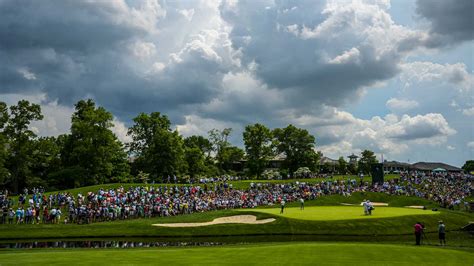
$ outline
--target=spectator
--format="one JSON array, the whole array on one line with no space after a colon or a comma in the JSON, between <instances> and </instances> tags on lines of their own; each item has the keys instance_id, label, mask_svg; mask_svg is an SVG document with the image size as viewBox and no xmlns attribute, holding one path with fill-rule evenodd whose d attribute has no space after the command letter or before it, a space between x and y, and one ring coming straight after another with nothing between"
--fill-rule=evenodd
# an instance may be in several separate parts
<instances>
[{"instance_id":1,"label":"spectator","mask_svg":"<svg viewBox=\"0 0 474 266\"><path fill-rule=\"evenodd\" d=\"M440 245L444 246L446 245L445 234L445 223L444 225L443 221L439 221L438 229L438 233L439 237Z\"/></svg>"}]
</instances>

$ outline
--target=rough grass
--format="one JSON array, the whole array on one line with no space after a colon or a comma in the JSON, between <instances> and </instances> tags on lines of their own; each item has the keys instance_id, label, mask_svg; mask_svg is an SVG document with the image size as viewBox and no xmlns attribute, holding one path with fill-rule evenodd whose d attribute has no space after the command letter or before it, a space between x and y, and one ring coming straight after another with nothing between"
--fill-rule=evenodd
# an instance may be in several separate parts
<instances>
[{"instance_id":1,"label":"rough grass","mask_svg":"<svg viewBox=\"0 0 474 266\"><path fill-rule=\"evenodd\" d=\"M93 249L71 250L8 250L0 251L0 265L49 265L102 264L113 265L117 264L124 265L136 264L187 265L317 265L465 265L471 265L474 261L474 253L464 250L457 250L423 246L419 247L402 245L352 244L341 243L287 243L283 244L244 245L216 247L141 249L109 249L101 250Z\"/></svg>"},{"instance_id":2,"label":"rough grass","mask_svg":"<svg viewBox=\"0 0 474 266\"><path fill-rule=\"evenodd\" d=\"M270 214L293 219L317 221L349 220L360 219L373 219L415 215L438 215L441 213L428 210L424 210L395 207L377 207L372 213L372 215L364 215L363 211L363 207L359 206L312 206L310 207L306 207L303 211L298 207L285 208L283 214L280 214L280 208L272 208L258 209L252 210L256 212Z\"/></svg>"}]
</instances>

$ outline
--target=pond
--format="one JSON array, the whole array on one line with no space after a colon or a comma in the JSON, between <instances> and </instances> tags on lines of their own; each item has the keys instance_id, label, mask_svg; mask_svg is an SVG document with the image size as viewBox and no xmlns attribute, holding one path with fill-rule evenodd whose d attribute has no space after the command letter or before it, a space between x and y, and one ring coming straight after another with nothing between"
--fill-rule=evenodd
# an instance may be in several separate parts
<instances>
[{"instance_id":1,"label":"pond","mask_svg":"<svg viewBox=\"0 0 474 266\"><path fill-rule=\"evenodd\" d=\"M161 247L174 247L197 246L217 246L224 244L220 242L187 242L171 241L165 242L148 240L150 241L114 240L77 240L73 241L67 240L62 240L51 241L41 240L39 241L32 241L10 242L0 243L0 248L21 249L48 248L138 248Z\"/></svg>"}]
</instances>

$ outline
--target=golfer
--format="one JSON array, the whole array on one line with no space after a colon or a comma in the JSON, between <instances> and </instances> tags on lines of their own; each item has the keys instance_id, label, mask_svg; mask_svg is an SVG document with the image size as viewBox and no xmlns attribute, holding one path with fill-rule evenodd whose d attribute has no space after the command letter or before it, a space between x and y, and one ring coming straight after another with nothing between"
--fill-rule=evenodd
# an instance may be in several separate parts
<instances>
[{"instance_id":1,"label":"golfer","mask_svg":"<svg viewBox=\"0 0 474 266\"><path fill-rule=\"evenodd\" d=\"M372 211L375 209L372 203L372 201L371 203L369 199L367 202L368 207L368 211L369 215L372 215Z\"/></svg>"},{"instance_id":2,"label":"golfer","mask_svg":"<svg viewBox=\"0 0 474 266\"><path fill-rule=\"evenodd\" d=\"M281 209L280 214L283 214L284 213L285 203L286 203L285 200L282 200L281 203Z\"/></svg>"},{"instance_id":3,"label":"golfer","mask_svg":"<svg viewBox=\"0 0 474 266\"><path fill-rule=\"evenodd\" d=\"M439 221L438 229L440 245L444 246L446 245L445 234L445 223L444 225L443 221Z\"/></svg>"},{"instance_id":4,"label":"golfer","mask_svg":"<svg viewBox=\"0 0 474 266\"><path fill-rule=\"evenodd\" d=\"M421 222L417 222L414 226L415 233L416 245L420 245L421 241L421 238L423 230L423 224L422 226Z\"/></svg>"},{"instance_id":5,"label":"golfer","mask_svg":"<svg viewBox=\"0 0 474 266\"><path fill-rule=\"evenodd\" d=\"M364 199L362 204L363 206L365 216L366 214L367 216L369 212L368 208L369 210L369 205L366 199Z\"/></svg>"},{"instance_id":6,"label":"golfer","mask_svg":"<svg viewBox=\"0 0 474 266\"><path fill-rule=\"evenodd\" d=\"M300 210L304 210L304 199L301 197L299 201L300 201Z\"/></svg>"}]
</instances>

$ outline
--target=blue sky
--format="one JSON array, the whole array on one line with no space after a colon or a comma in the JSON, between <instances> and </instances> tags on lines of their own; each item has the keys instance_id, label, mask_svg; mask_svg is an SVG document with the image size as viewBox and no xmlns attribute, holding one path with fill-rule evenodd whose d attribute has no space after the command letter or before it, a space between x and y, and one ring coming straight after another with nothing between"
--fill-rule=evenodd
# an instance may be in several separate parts
<instances>
[{"instance_id":1,"label":"blue sky","mask_svg":"<svg viewBox=\"0 0 474 266\"><path fill-rule=\"evenodd\" d=\"M205 135L212 128L233 127L231 141L236 145L242 146L242 130L247 124L259 122L271 128L282 127L291 124L308 129L316 138L316 148L332 159L369 149L389 160L411 161L440 161L460 166L467 160L474 158L474 83L473 0L412 0L276 1L272 0L172 1L151 0L133 1L20 1L0 1L0 61L7 63L0 65L0 99L11 105L23 98L41 104L45 119L31 126L40 135L58 135L68 132L74 103L81 99L91 98L115 115L113 130L123 142L130 141L125 131L137 113L158 111L168 115L176 128L185 136L196 134Z\"/></svg>"}]
</instances>

